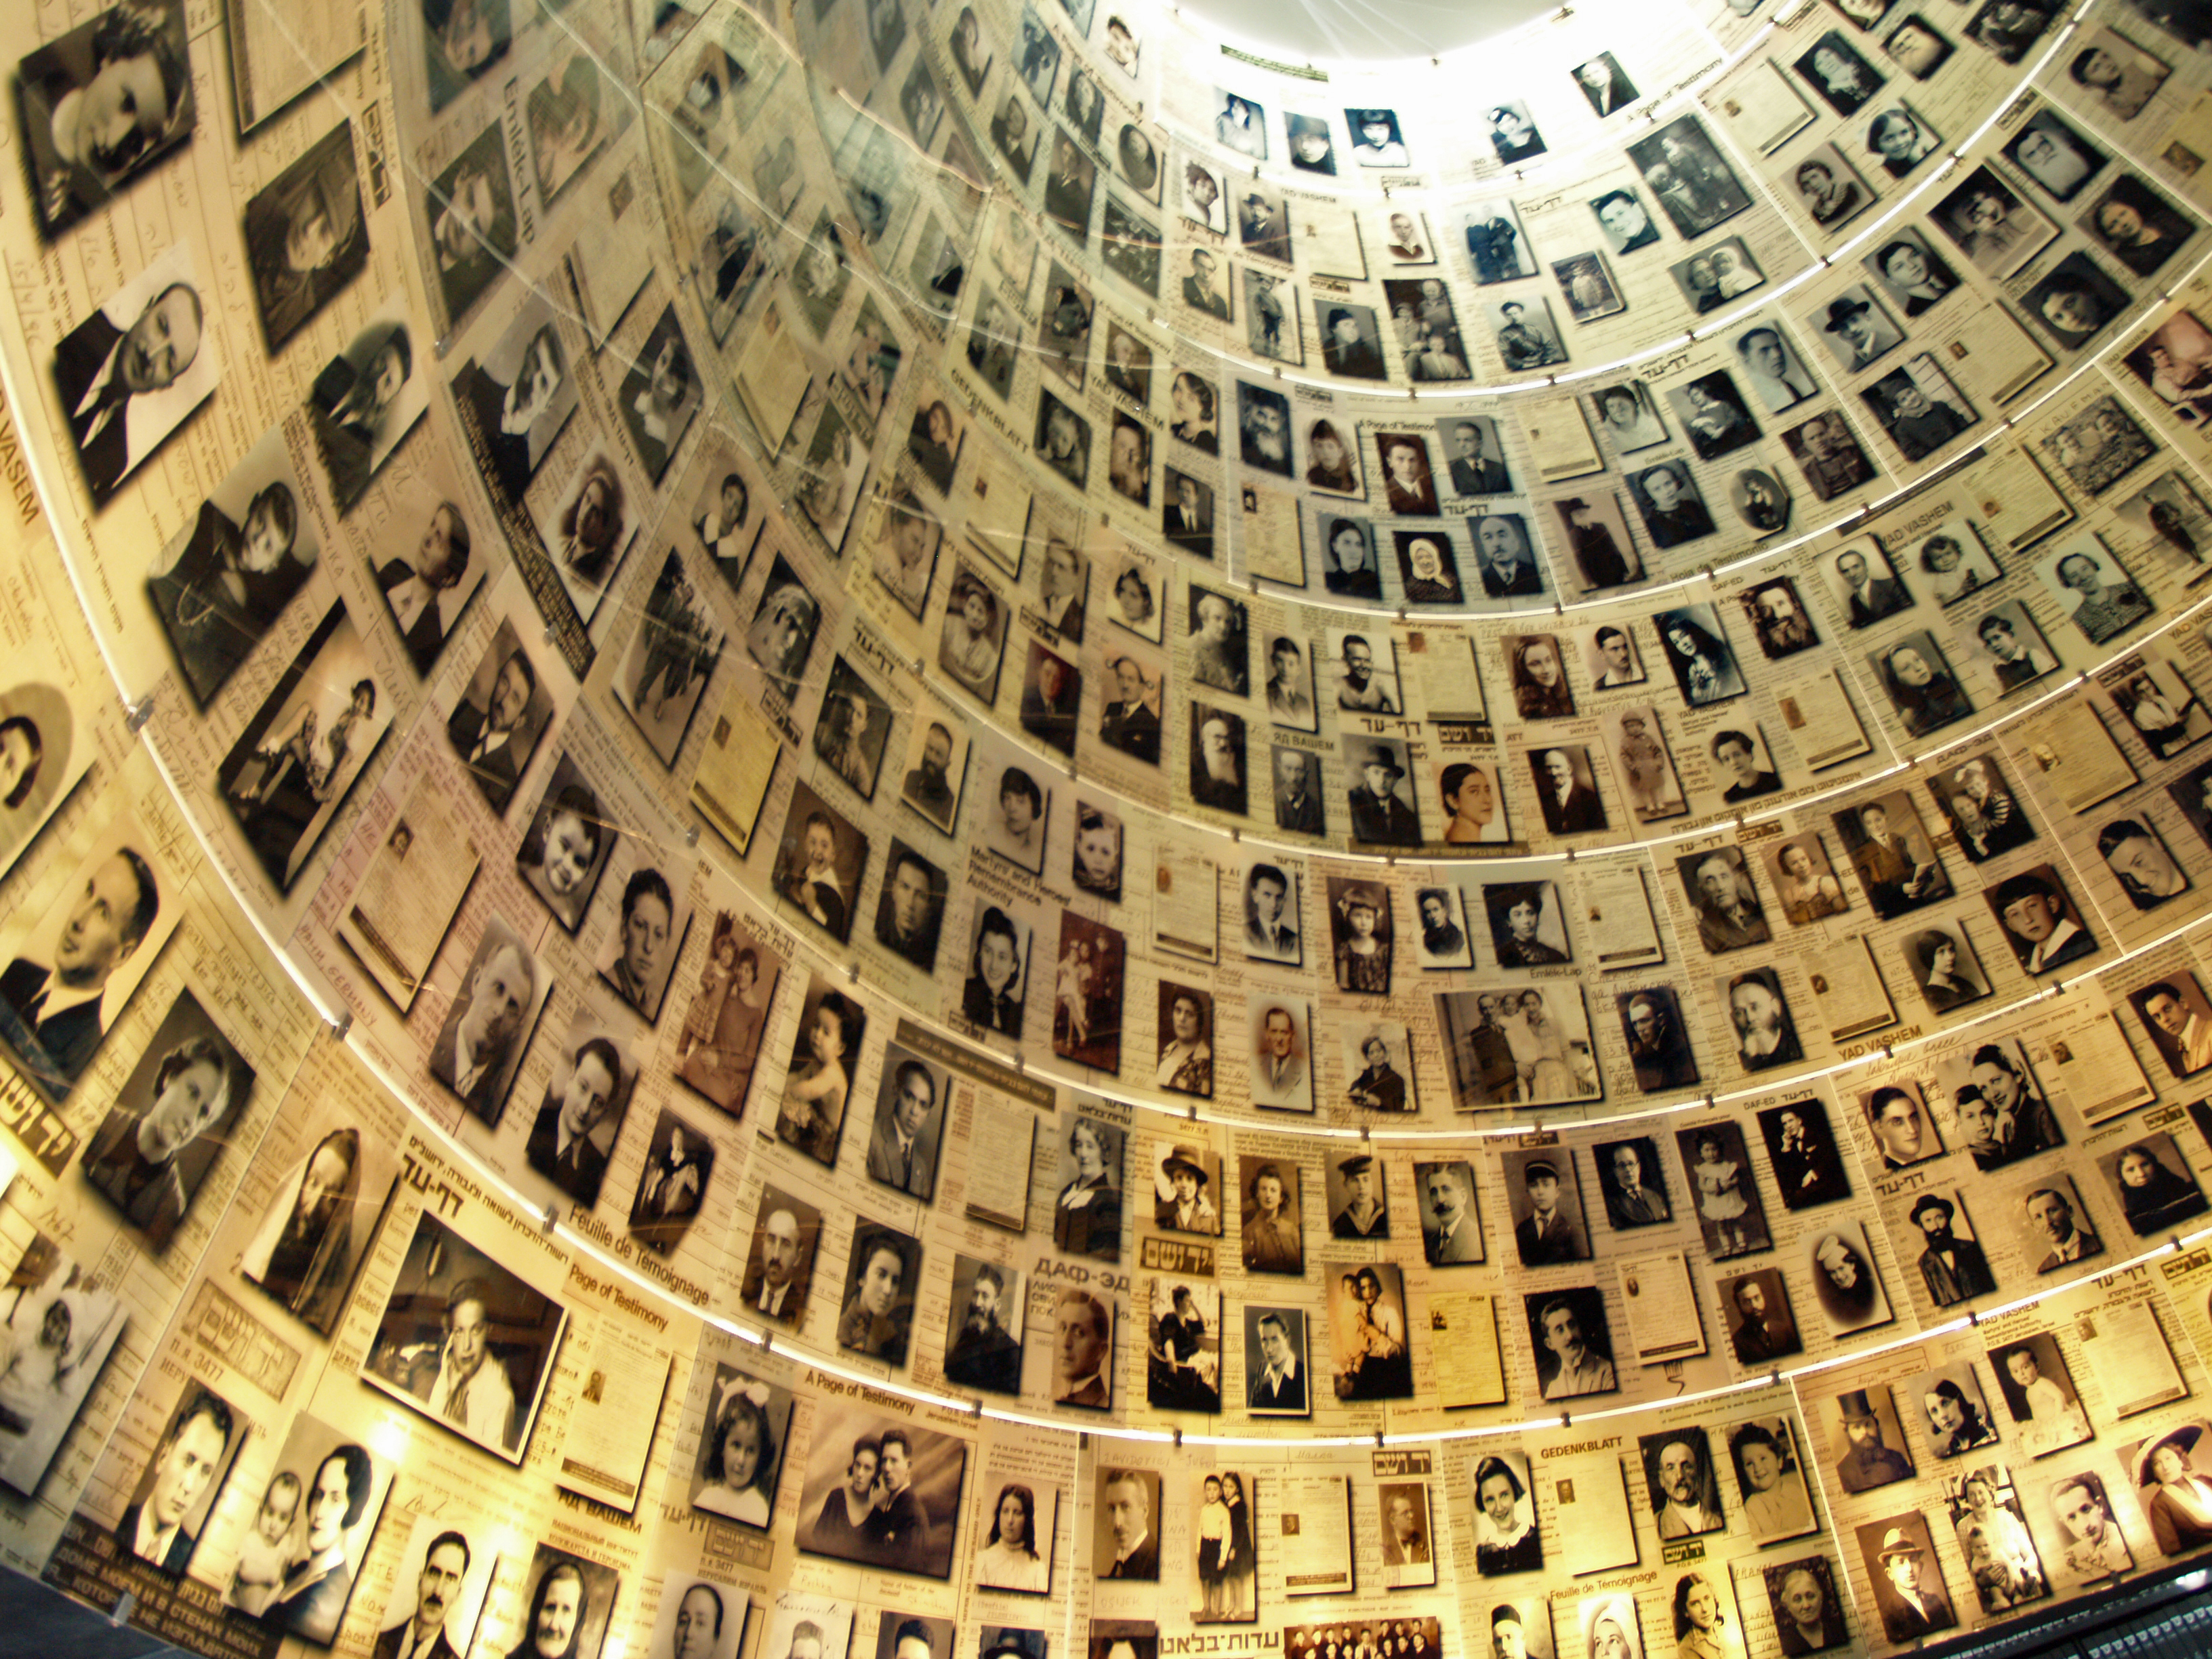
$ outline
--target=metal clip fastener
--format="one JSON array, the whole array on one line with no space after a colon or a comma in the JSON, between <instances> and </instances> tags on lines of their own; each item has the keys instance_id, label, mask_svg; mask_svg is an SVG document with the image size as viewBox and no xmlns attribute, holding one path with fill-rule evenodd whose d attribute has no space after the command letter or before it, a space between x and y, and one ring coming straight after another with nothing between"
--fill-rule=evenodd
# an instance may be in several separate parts
<instances>
[{"instance_id":1,"label":"metal clip fastener","mask_svg":"<svg viewBox=\"0 0 2212 1659\"><path fill-rule=\"evenodd\" d=\"M349 1036L353 1021L353 1012L349 1010L341 1011L337 1018L328 1023L327 1029L333 1041L343 1043Z\"/></svg>"},{"instance_id":2,"label":"metal clip fastener","mask_svg":"<svg viewBox=\"0 0 2212 1659\"><path fill-rule=\"evenodd\" d=\"M154 708L154 695L150 692L135 704L127 702L124 704L125 730L132 736L137 735L150 720Z\"/></svg>"},{"instance_id":3,"label":"metal clip fastener","mask_svg":"<svg viewBox=\"0 0 2212 1659\"><path fill-rule=\"evenodd\" d=\"M544 1206L541 1215L542 1230L548 1234L554 1232L557 1220L556 1206L550 1203Z\"/></svg>"}]
</instances>

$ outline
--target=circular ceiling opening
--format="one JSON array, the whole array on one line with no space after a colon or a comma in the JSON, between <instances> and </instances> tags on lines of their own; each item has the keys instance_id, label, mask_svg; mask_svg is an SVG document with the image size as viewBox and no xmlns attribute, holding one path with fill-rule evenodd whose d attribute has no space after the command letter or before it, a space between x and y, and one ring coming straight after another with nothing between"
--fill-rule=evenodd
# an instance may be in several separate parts
<instances>
[{"instance_id":1,"label":"circular ceiling opening","mask_svg":"<svg viewBox=\"0 0 2212 1659\"><path fill-rule=\"evenodd\" d=\"M1200 0L1180 9L1237 45L1294 62L1340 63L1393 61L1441 56L1480 40L1490 40L1556 9L1554 0L1395 0L1388 7L1371 0Z\"/></svg>"}]
</instances>

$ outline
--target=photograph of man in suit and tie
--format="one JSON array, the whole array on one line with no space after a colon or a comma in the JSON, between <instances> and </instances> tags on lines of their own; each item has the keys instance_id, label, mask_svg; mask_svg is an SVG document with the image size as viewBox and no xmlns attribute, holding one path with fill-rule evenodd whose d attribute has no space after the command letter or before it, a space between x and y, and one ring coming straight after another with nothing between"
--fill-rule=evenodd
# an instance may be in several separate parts
<instances>
[{"instance_id":1,"label":"photograph of man in suit and tie","mask_svg":"<svg viewBox=\"0 0 2212 1659\"><path fill-rule=\"evenodd\" d=\"M204 307L187 244L179 243L64 336L56 348L53 377L94 508L106 506L119 486L212 392L222 376L219 353L204 337Z\"/></svg>"},{"instance_id":2,"label":"photograph of man in suit and tie","mask_svg":"<svg viewBox=\"0 0 2212 1659\"><path fill-rule=\"evenodd\" d=\"M868 1177L927 1203L933 1195L939 1148L945 1121L942 1108L949 1105L950 1078L909 1051L894 1044L887 1049L866 1165Z\"/></svg>"},{"instance_id":3,"label":"photograph of man in suit and tie","mask_svg":"<svg viewBox=\"0 0 2212 1659\"><path fill-rule=\"evenodd\" d=\"M483 566L472 562L473 534L459 507L449 497L435 497L426 514L422 537L412 549L388 558L375 568L375 578L398 636L418 674L428 678L460 615L483 580Z\"/></svg>"},{"instance_id":4,"label":"photograph of man in suit and tie","mask_svg":"<svg viewBox=\"0 0 2212 1659\"><path fill-rule=\"evenodd\" d=\"M634 1062L628 1066L603 1016L587 1005L578 1008L566 1042L556 1057L526 1143L526 1156L531 1166L575 1203L586 1208L595 1205L616 1141L619 1137L638 1072Z\"/></svg>"},{"instance_id":5,"label":"photograph of man in suit and tie","mask_svg":"<svg viewBox=\"0 0 2212 1659\"><path fill-rule=\"evenodd\" d=\"M1303 1309L1249 1304L1244 1309L1247 1408L1255 1416L1304 1417L1310 1415L1309 1355L1306 1314Z\"/></svg>"},{"instance_id":6,"label":"photograph of man in suit and tie","mask_svg":"<svg viewBox=\"0 0 2212 1659\"><path fill-rule=\"evenodd\" d=\"M459 1659L467 1649L491 1574L491 1558L474 1549L467 1534L443 1516L426 1515L418 1517L386 1611L397 1620L380 1632L370 1650L370 1659Z\"/></svg>"},{"instance_id":7,"label":"photograph of man in suit and tie","mask_svg":"<svg viewBox=\"0 0 2212 1659\"><path fill-rule=\"evenodd\" d=\"M454 1092L488 1127L497 1127L507 1085L545 993L538 964L516 931L498 916L489 920L463 981L463 994L454 1000L433 1047L428 1065L431 1075Z\"/></svg>"},{"instance_id":8,"label":"photograph of man in suit and tie","mask_svg":"<svg viewBox=\"0 0 2212 1659\"><path fill-rule=\"evenodd\" d=\"M176 1410L140 1478L137 1492L116 1526L114 1538L120 1549L173 1577L184 1574L246 1427L228 1402L202 1383L188 1381L182 1387Z\"/></svg>"},{"instance_id":9,"label":"photograph of man in suit and tie","mask_svg":"<svg viewBox=\"0 0 2212 1659\"><path fill-rule=\"evenodd\" d=\"M748 1312L787 1325L796 1325L805 1311L820 1224L817 1209L771 1185L763 1187L740 1295Z\"/></svg>"},{"instance_id":10,"label":"photograph of man in suit and tie","mask_svg":"<svg viewBox=\"0 0 2212 1659\"><path fill-rule=\"evenodd\" d=\"M1416 1191L1419 1194L1424 1256L1431 1266L1453 1266L1481 1263L1486 1258L1476 1203L1473 1167L1465 1159L1436 1163L1417 1163L1414 1167Z\"/></svg>"},{"instance_id":11,"label":"photograph of man in suit and tie","mask_svg":"<svg viewBox=\"0 0 2212 1659\"><path fill-rule=\"evenodd\" d=\"M513 619L503 619L447 720L447 730L451 747L494 814L502 816L553 713L552 699L520 640Z\"/></svg>"}]
</instances>

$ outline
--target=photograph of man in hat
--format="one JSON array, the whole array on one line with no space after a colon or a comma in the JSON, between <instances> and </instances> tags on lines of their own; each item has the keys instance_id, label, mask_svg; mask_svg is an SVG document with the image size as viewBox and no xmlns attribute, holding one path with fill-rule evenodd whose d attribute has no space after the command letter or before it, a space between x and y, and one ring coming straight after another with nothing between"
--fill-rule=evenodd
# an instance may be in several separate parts
<instances>
[{"instance_id":1,"label":"photograph of man in hat","mask_svg":"<svg viewBox=\"0 0 2212 1659\"><path fill-rule=\"evenodd\" d=\"M1835 1466L1836 1475L1847 1492L1857 1494L1912 1477L1915 1468L1905 1455L1885 1444L1883 1424L1866 1389L1845 1391L1838 1397L1838 1416L1849 1447Z\"/></svg>"},{"instance_id":2,"label":"photograph of man in hat","mask_svg":"<svg viewBox=\"0 0 2212 1659\"><path fill-rule=\"evenodd\" d=\"M1389 1221L1383 1190L1383 1174L1378 1160L1366 1153L1354 1153L1338 1161L1328 1177L1332 1236L1343 1239L1389 1238Z\"/></svg>"},{"instance_id":3,"label":"photograph of man in hat","mask_svg":"<svg viewBox=\"0 0 2212 1659\"><path fill-rule=\"evenodd\" d=\"M1814 313L1809 320L1820 330L1827 347L1843 368L1850 372L1866 367L1903 342L1904 336L1860 285L1829 303L1823 313Z\"/></svg>"},{"instance_id":4,"label":"photograph of man in hat","mask_svg":"<svg viewBox=\"0 0 2212 1659\"><path fill-rule=\"evenodd\" d=\"M1289 265L1292 261L1288 217L1281 202L1255 188L1249 191L1239 204L1238 227L1241 243L1246 251Z\"/></svg>"},{"instance_id":5,"label":"photograph of man in hat","mask_svg":"<svg viewBox=\"0 0 2212 1659\"><path fill-rule=\"evenodd\" d=\"M1956 1627L1957 1620L1942 1588L1941 1571L1927 1543L1925 1521L1916 1513L1863 1525L1858 1530L1886 1634L1892 1643L1902 1644Z\"/></svg>"},{"instance_id":6,"label":"photograph of man in hat","mask_svg":"<svg viewBox=\"0 0 2212 1659\"><path fill-rule=\"evenodd\" d=\"M1218 1160L1188 1144L1174 1145L1162 1159L1156 1184L1155 1224L1160 1230L1217 1237L1222 1232L1219 1212L1207 1191L1212 1181L1207 1164Z\"/></svg>"},{"instance_id":7,"label":"photograph of man in hat","mask_svg":"<svg viewBox=\"0 0 2212 1659\"><path fill-rule=\"evenodd\" d=\"M1517 1216L1514 1236L1522 1266L1537 1267L1589 1260L1590 1250L1578 1216L1580 1203L1578 1190L1574 1184L1571 1153L1563 1149L1554 1154L1529 1157L1520 1170L1521 1194L1513 1206Z\"/></svg>"},{"instance_id":8,"label":"photograph of man in hat","mask_svg":"<svg viewBox=\"0 0 2212 1659\"><path fill-rule=\"evenodd\" d=\"M1923 1233L1925 1242L1917 1263L1931 1301L1938 1307L1947 1307L1995 1291L1995 1280L1981 1247L1974 1239L1958 1237L1954 1231L1958 1212L1954 1202L1934 1193L1923 1193L1914 1201L1907 1217Z\"/></svg>"},{"instance_id":9,"label":"photograph of man in hat","mask_svg":"<svg viewBox=\"0 0 2212 1659\"><path fill-rule=\"evenodd\" d=\"M1398 746L1389 742L1363 742L1347 745L1346 757L1358 778L1348 792L1354 840L1382 845L1419 845L1420 835L1417 812L1401 787L1407 775Z\"/></svg>"}]
</instances>

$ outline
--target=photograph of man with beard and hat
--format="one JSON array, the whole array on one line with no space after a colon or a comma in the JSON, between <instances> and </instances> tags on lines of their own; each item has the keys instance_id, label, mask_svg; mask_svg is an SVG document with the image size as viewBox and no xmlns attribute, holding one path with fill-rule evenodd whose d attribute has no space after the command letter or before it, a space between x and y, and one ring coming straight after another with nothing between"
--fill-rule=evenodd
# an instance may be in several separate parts
<instances>
[{"instance_id":1,"label":"photograph of man with beard and hat","mask_svg":"<svg viewBox=\"0 0 2212 1659\"><path fill-rule=\"evenodd\" d=\"M541 1542L535 1547L529 1570L527 1604L514 1644L505 1650L505 1659L599 1659L613 1614L622 1576L614 1569L589 1562L553 1546Z\"/></svg>"},{"instance_id":2,"label":"photograph of man with beard and hat","mask_svg":"<svg viewBox=\"0 0 2212 1659\"><path fill-rule=\"evenodd\" d=\"M520 1464L567 1322L566 1308L495 1261L457 1230L426 1212L418 1215L360 1371L363 1382L512 1464Z\"/></svg>"},{"instance_id":3,"label":"photograph of man with beard and hat","mask_svg":"<svg viewBox=\"0 0 2212 1659\"><path fill-rule=\"evenodd\" d=\"M330 1130L312 1143L305 1157L288 1170L239 1266L241 1274L296 1317L328 1337L345 1304L346 1293L397 1174L389 1148L378 1138L349 1126Z\"/></svg>"},{"instance_id":4,"label":"photograph of man with beard and hat","mask_svg":"<svg viewBox=\"0 0 2212 1659\"><path fill-rule=\"evenodd\" d=\"M121 1211L123 1218L157 1252L166 1248L251 1097L256 1075L190 991L180 991L118 1093L85 1153L82 1167L86 1179Z\"/></svg>"},{"instance_id":5,"label":"photograph of man with beard and hat","mask_svg":"<svg viewBox=\"0 0 2212 1659\"><path fill-rule=\"evenodd\" d=\"M1005 1395L1019 1394L1024 1328L1022 1276L1016 1269L962 1255L956 1257L948 1308L947 1332L942 1362L945 1378L953 1384Z\"/></svg>"}]
</instances>

